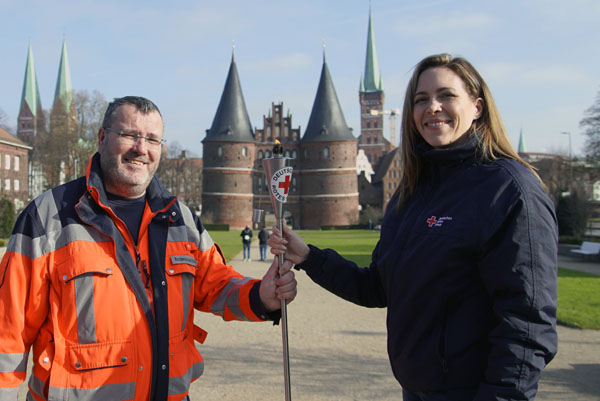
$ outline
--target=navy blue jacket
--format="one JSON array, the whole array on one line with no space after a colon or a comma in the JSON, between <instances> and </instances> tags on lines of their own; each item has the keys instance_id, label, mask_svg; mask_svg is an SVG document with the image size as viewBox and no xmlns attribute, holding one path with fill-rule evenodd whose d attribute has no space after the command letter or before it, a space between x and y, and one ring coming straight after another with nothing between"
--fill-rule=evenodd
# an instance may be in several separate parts
<instances>
[{"instance_id":1,"label":"navy blue jacket","mask_svg":"<svg viewBox=\"0 0 600 401\"><path fill-rule=\"evenodd\" d=\"M398 211L395 197L387 209L382 225L380 239L372 255L370 268L361 268L342 258L333 250L321 250L311 245L308 259L300 265L313 280L332 292L354 303L369 307L387 307L388 351L394 375L402 386L413 391L441 391L460 388L477 388L477 400L529 400L534 398L542 369L555 355L557 347L556 320L557 284L557 226L553 204L530 169L512 159L484 161L478 156L476 138L462 145L448 149L434 149L423 142L419 146L428 166L414 193Z\"/></svg>"}]
</instances>

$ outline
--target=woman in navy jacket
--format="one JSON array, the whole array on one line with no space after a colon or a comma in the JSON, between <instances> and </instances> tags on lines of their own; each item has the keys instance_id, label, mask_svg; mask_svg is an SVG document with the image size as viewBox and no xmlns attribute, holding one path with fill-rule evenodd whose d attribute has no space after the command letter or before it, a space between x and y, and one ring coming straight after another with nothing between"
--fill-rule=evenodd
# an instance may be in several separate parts
<instances>
[{"instance_id":1,"label":"woman in navy jacket","mask_svg":"<svg viewBox=\"0 0 600 401\"><path fill-rule=\"evenodd\" d=\"M488 87L474 67L464 59L443 54L426 57L416 67L406 92L402 124L402 177L399 187L386 210L379 241L373 252L371 266L360 268L333 251L305 244L295 232L285 226L283 235L275 227L269 243L274 254L282 253L321 286L347 300L368 307L387 307L388 351L394 375L402 386L404 401L457 400L534 400L542 369L556 354L557 227L553 204L546 194L544 186L532 167L520 158L511 145Z\"/></svg>"}]
</instances>

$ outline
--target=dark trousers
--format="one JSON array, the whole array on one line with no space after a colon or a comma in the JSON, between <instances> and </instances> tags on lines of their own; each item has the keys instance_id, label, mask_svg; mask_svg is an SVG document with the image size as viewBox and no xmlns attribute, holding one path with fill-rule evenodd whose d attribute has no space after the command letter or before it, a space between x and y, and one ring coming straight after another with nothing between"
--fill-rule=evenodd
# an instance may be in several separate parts
<instances>
[{"instance_id":1,"label":"dark trousers","mask_svg":"<svg viewBox=\"0 0 600 401\"><path fill-rule=\"evenodd\" d=\"M403 401L468 401L474 399L477 391L476 387L475 389L464 389L450 390L442 392L415 392L403 389Z\"/></svg>"}]
</instances>

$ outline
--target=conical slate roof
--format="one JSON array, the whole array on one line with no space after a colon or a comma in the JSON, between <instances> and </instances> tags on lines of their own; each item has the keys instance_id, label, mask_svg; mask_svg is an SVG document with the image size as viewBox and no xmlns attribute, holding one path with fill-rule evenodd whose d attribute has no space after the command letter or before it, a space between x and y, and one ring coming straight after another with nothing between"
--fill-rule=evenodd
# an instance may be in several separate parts
<instances>
[{"instance_id":1,"label":"conical slate roof","mask_svg":"<svg viewBox=\"0 0 600 401\"><path fill-rule=\"evenodd\" d=\"M38 113L42 111L36 74L35 72L33 54L31 45L29 45L22 93L20 108L20 116L22 113L23 107L27 106L34 117L37 117Z\"/></svg>"},{"instance_id":2,"label":"conical slate roof","mask_svg":"<svg viewBox=\"0 0 600 401\"><path fill-rule=\"evenodd\" d=\"M348 127L340 105L338 99L325 59L324 60L319 85L307 127L301 142L320 142L343 141L355 141L356 139Z\"/></svg>"},{"instance_id":3,"label":"conical slate roof","mask_svg":"<svg viewBox=\"0 0 600 401\"><path fill-rule=\"evenodd\" d=\"M62 49L57 80L54 99L54 106L57 102L60 99L66 108L66 112L69 112L73 102L73 90L72 88L70 71L67 54L66 41L63 41Z\"/></svg>"},{"instance_id":4,"label":"conical slate roof","mask_svg":"<svg viewBox=\"0 0 600 401\"><path fill-rule=\"evenodd\" d=\"M374 92L383 91L383 84L379 69L375 45L374 32L373 28L371 10L369 10L369 18L368 33L366 55L364 76L360 85L360 92Z\"/></svg>"},{"instance_id":5,"label":"conical slate roof","mask_svg":"<svg viewBox=\"0 0 600 401\"><path fill-rule=\"evenodd\" d=\"M232 56L231 64L222 95L211 127L207 132L205 139L201 142L254 142L255 138L252 130L241 87L234 56Z\"/></svg>"}]
</instances>

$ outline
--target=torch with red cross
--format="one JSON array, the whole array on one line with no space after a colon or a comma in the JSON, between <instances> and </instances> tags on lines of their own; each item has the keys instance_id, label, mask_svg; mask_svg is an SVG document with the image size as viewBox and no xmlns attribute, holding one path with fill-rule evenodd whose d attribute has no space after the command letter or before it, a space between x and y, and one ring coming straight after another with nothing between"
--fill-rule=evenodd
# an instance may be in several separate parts
<instances>
[{"instance_id":1,"label":"torch with red cross","mask_svg":"<svg viewBox=\"0 0 600 401\"><path fill-rule=\"evenodd\" d=\"M289 194L293 167L290 164L293 159L283 156L283 147L276 139L276 144L273 149L273 157L262 159L271 198L273 205L273 209L279 231L283 233L283 208L287 200ZM289 362L288 328L287 321L287 307L286 300L281 300L281 319L283 350L284 371L285 401L291 401L290 369ZM284 262L284 255L279 253L279 266L282 266Z\"/></svg>"}]
</instances>

